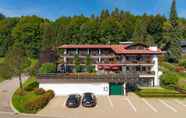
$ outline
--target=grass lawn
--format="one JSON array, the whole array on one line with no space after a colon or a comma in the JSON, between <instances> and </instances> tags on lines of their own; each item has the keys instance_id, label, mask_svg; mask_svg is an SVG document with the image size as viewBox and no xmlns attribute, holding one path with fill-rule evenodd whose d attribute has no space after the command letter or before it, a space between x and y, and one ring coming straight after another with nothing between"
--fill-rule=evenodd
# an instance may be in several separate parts
<instances>
[{"instance_id":1,"label":"grass lawn","mask_svg":"<svg viewBox=\"0 0 186 118\"><path fill-rule=\"evenodd\" d=\"M24 89L24 94L22 95L19 87L18 89L17 89L12 98L12 103L14 107L18 111L22 113L36 113L47 105L51 99L55 96L55 93L51 90L45 91L44 89L40 88L39 89L39 84L36 80L35 76L33 76L27 80L26 81L23 85Z\"/></svg>"},{"instance_id":2,"label":"grass lawn","mask_svg":"<svg viewBox=\"0 0 186 118\"><path fill-rule=\"evenodd\" d=\"M34 98L39 97L39 95L35 94L34 91L25 91L24 95L23 96L17 95L16 96L15 92L12 98L12 100L13 106L20 112L27 113L31 113L33 112L26 109L25 108L25 103L28 103L26 102ZM35 77L31 77L31 78L24 82L23 86L25 87L26 86L34 82L35 81L36 81ZM19 88L15 91L19 91L20 89Z\"/></svg>"},{"instance_id":3,"label":"grass lawn","mask_svg":"<svg viewBox=\"0 0 186 118\"><path fill-rule=\"evenodd\" d=\"M19 112L26 113L33 113L25 108L25 102L26 104L28 100L29 102L29 100L34 98L39 96L37 95L32 91L28 92L26 91L24 96L15 95L14 93L12 100L13 104L13 105Z\"/></svg>"},{"instance_id":4,"label":"grass lawn","mask_svg":"<svg viewBox=\"0 0 186 118\"><path fill-rule=\"evenodd\" d=\"M182 97L180 98L186 97L186 94L180 93L174 90L167 89L159 87L157 88L138 88L140 89L136 91L136 94L142 97Z\"/></svg>"},{"instance_id":5,"label":"grass lawn","mask_svg":"<svg viewBox=\"0 0 186 118\"><path fill-rule=\"evenodd\" d=\"M2 57L0 57L0 63L3 63L4 62L4 58Z\"/></svg>"},{"instance_id":6,"label":"grass lawn","mask_svg":"<svg viewBox=\"0 0 186 118\"><path fill-rule=\"evenodd\" d=\"M0 82L4 81L4 80L1 76L0 78Z\"/></svg>"}]
</instances>

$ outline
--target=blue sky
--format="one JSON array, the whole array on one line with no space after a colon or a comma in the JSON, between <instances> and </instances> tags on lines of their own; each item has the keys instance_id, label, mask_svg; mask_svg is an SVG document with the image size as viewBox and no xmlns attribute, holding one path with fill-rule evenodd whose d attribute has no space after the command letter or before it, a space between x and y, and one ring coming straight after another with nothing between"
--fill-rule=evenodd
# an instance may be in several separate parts
<instances>
[{"instance_id":1,"label":"blue sky","mask_svg":"<svg viewBox=\"0 0 186 118\"><path fill-rule=\"evenodd\" d=\"M13 16L32 15L36 15L47 18L51 19L55 19L61 16L68 16L84 14L84 15L89 16L92 14L99 15L100 11L103 9L107 9L111 10L117 7L117 8L132 12L132 13L137 14L142 14L145 12L149 14L155 14L159 13L163 15L168 16L170 8L171 2L173 0L0 0L0 12L6 15L7 16ZM181 17L185 17L186 19L186 0L177 0L177 5L178 15Z\"/></svg>"}]
</instances>

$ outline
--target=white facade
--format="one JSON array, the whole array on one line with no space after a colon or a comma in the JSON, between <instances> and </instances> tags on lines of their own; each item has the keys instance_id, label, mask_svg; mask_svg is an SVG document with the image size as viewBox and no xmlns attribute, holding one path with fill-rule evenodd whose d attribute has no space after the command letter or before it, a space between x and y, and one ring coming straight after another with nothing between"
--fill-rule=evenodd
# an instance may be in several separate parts
<instances>
[{"instance_id":1,"label":"white facade","mask_svg":"<svg viewBox=\"0 0 186 118\"><path fill-rule=\"evenodd\" d=\"M60 84L54 83L40 83L40 87L45 89L46 90L52 89L55 92L56 96L65 96L71 94L81 94L81 95L86 92L91 92L95 94L96 95L109 95L109 83L58 83Z\"/></svg>"}]
</instances>

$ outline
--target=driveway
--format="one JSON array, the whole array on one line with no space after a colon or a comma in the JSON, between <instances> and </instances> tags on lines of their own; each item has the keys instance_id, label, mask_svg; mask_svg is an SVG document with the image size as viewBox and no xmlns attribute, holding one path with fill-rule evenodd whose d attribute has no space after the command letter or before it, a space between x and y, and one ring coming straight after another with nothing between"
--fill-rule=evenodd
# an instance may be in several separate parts
<instances>
[{"instance_id":1,"label":"driveway","mask_svg":"<svg viewBox=\"0 0 186 118\"><path fill-rule=\"evenodd\" d=\"M103 117L110 118L116 117L119 118L129 117L140 118L157 118L157 117L161 118L167 116L165 117L172 118L185 118L186 114L186 99L172 99L148 98L141 98L137 96L133 93L129 93L129 95L127 96L97 96L97 106L94 108L85 108L81 106L80 107L75 109L71 109L67 108L64 104L67 98L68 97L56 97L42 110L37 114L40 114L45 115L62 117L69 118L74 118L78 117L85 118L96 118L94 117L101 118L105 118Z\"/></svg>"},{"instance_id":2,"label":"driveway","mask_svg":"<svg viewBox=\"0 0 186 118\"><path fill-rule=\"evenodd\" d=\"M15 77L9 80L6 80L0 83L0 111L10 112L11 111L10 104L11 96L12 96L14 92L17 88L19 86L19 82L17 77ZM22 79L24 81L28 78L27 76L23 76Z\"/></svg>"}]
</instances>

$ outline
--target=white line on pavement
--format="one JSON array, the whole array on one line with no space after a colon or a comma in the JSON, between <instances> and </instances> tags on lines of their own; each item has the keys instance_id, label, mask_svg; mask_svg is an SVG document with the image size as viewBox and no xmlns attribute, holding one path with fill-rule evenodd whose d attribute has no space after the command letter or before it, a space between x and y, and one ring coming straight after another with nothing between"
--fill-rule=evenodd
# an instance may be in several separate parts
<instances>
[{"instance_id":1,"label":"white line on pavement","mask_svg":"<svg viewBox=\"0 0 186 118\"><path fill-rule=\"evenodd\" d=\"M125 99L129 104L132 108L135 113L137 111L136 108L129 98L125 98Z\"/></svg>"},{"instance_id":2,"label":"white line on pavement","mask_svg":"<svg viewBox=\"0 0 186 118\"><path fill-rule=\"evenodd\" d=\"M174 101L178 104L183 106L186 107L186 104L185 104L180 101L176 99Z\"/></svg>"},{"instance_id":3,"label":"white line on pavement","mask_svg":"<svg viewBox=\"0 0 186 118\"><path fill-rule=\"evenodd\" d=\"M157 112L159 111L146 100L147 99L142 98L142 100L152 111Z\"/></svg>"},{"instance_id":4,"label":"white line on pavement","mask_svg":"<svg viewBox=\"0 0 186 118\"><path fill-rule=\"evenodd\" d=\"M164 101L159 99L160 102L168 108L172 110L173 112L177 112L177 110L175 108L168 104Z\"/></svg>"},{"instance_id":5,"label":"white line on pavement","mask_svg":"<svg viewBox=\"0 0 186 118\"><path fill-rule=\"evenodd\" d=\"M112 101L108 95L107 98L111 107L113 108L114 106L112 102Z\"/></svg>"}]
</instances>

